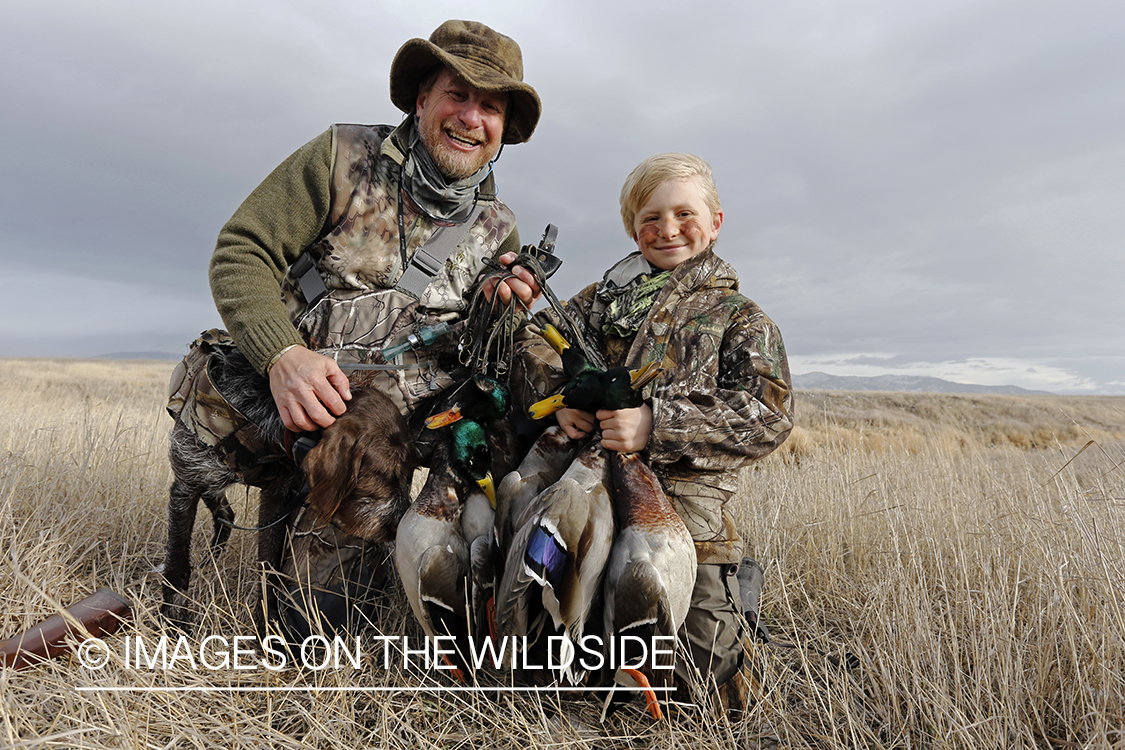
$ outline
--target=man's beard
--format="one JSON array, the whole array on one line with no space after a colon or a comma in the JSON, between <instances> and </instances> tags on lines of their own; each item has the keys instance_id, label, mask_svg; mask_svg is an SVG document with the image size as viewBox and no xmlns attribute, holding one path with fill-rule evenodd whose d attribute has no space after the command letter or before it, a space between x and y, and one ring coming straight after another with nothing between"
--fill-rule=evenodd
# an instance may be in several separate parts
<instances>
[{"instance_id":1,"label":"man's beard","mask_svg":"<svg viewBox=\"0 0 1125 750\"><path fill-rule=\"evenodd\" d=\"M494 157L498 148L483 147L475 154L465 154L447 145L444 141L444 131L448 128L454 135L470 140L480 140L475 136L447 123L438 123L431 121L423 124L418 133L422 143L439 169L446 178L453 181L465 179L478 172Z\"/></svg>"}]
</instances>

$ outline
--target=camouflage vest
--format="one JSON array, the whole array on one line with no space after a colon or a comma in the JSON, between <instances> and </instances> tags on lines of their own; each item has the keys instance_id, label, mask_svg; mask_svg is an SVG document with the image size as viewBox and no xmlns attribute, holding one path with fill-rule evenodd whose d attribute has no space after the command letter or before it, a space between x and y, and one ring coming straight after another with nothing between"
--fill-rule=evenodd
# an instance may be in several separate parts
<instances>
[{"instance_id":1,"label":"camouflage vest","mask_svg":"<svg viewBox=\"0 0 1125 750\"><path fill-rule=\"evenodd\" d=\"M334 156L332 201L325 235L308 249L329 291L309 307L291 270L282 281L282 296L293 322L310 347L343 363L383 363L381 348L401 342L413 328L443 321L456 324L468 307L467 295L488 259L493 258L516 224L513 212L493 195L494 184L491 176L483 183L479 202L484 208L447 261L418 299L394 287L403 273L398 230L398 190L403 153L390 126L337 125L333 128ZM421 400L437 395L454 382L442 364L456 357L456 336L423 351L405 353L394 362L407 368L378 372L375 382L407 416ZM435 236L438 225L406 200L402 209L408 260ZM463 225L450 231L464 231Z\"/></svg>"},{"instance_id":2,"label":"camouflage vest","mask_svg":"<svg viewBox=\"0 0 1125 750\"><path fill-rule=\"evenodd\" d=\"M213 383L210 368L213 353L219 349L235 347L227 331L212 329L202 333L192 344L189 352L175 368L169 382L167 412L201 441L213 449L218 457L248 485L262 487L290 474L295 467L282 447L262 434L258 427L229 402Z\"/></svg>"}]
</instances>

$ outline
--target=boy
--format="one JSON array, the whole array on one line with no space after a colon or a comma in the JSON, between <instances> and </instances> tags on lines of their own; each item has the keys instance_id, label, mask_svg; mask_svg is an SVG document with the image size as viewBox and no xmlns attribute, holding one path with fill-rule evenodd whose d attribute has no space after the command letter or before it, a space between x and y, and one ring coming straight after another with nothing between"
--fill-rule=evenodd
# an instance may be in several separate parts
<instances>
[{"instance_id":1,"label":"boy","mask_svg":"<svg viewBox=\"0 0 1125 750\"><path fill-rule=\"evenodd\" d=\"M743 626L739 578L748 580L755 563L748 561L736 578L745 549L727 506L739 485L739 469L775 450L793 428L793 407L789 368L779 330L755 303L738 293L737 271L713 252L724 218L710 166L695 155L673 153L654 156L641 163L628 177L621 192L621 214L626 231L638 249L611 267L599 283L590 285L563 306L591 346L603 352L608 365L637 368L654 359L663 369L640 408L593 413L564 408L555 416L572 439L601 430L601 445L608 450L643 453L694 538L699 570L690 610L681 631L695 667L677 662L676 676L688 684L696 683L695 669L704 681L724 686L741 666ZM538 336L523 334L513 388L525 404L558 390L564 381L557 356ZM554 311L548 310L535 315L534 324L561 327ZM748 608L756 609L756 591Z\"/></svg>"}]
</instances>

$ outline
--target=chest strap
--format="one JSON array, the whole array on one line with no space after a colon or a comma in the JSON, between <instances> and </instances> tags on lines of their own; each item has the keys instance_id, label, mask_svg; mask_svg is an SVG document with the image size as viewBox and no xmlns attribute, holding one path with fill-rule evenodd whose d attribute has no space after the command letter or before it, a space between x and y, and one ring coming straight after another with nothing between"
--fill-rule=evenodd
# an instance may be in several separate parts
<instances>
[{"instance_id":1,"label":"chest strap","mask_svg":"<svg viewBox=\"0 0 1125 750\"><path fill-rule=\"evenodd\" d=\"M486 208L479 204L465 222L457 225L440 227L425 245L417 249L406 269L395 285L396 289L405 292L418 299L441 269Z\"/></svg>"},{"instance_id":2,"label":"chest strap","mask_svg":"<svg viewBox=\"0 0 1125 750\"><path fill-rule=\"evenodd\" d=\"M307 306L311 307L326 293L327 289L319 270L309 251L305 250L292 265L289 270L290 274L295 278L305 299Z\"/></svg>"},{"instance_id":3,"label":"chest strap","mask_svg":"<svg viewBox=\"0 0 1125 750\"><path fill-rule=\"evenodd\" d=\"M457 225L440 227L423 247L418 248L394 287L399 290L419 300L423 293L468 233L485 209L484 205L478 205L465 222ZM295 278L308 307L314 304L328 291L311 253L306 249L291 266L289 272Z\"/></svg>"}]
</instances>

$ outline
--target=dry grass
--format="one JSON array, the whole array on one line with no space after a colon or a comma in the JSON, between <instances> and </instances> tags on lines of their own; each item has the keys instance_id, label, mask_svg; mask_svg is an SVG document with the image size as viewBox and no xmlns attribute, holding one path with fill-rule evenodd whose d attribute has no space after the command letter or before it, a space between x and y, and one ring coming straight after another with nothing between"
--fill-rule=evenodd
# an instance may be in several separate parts
<instances>
[{"instance_id":1,"label":"dry grass","mask_svg":"<svg viewBox=\"0 0 1125 750\"><path fill-rule=\"evenodd\" d=\"M22 672L0 671L0 747L81 747L85 748L300 747L753 747L760 732L775 733L784 747L952 748L1125 747L1125 398L1070 398L810 392L800 394L800 429L779 453L745 474L737 514L755 555L767 563L764 614L776 638L801 648L759 647L753 654L756 704L742 720L686 715L656 727L633 704L602 726L595 703L574 695L407 692L406 687L449 685L441 676L374 667L319 671L140 669L115 661L95 672L66 657ZM0 360L0 638L14 634L104 586L131 597L138 619L130 634L153 644L166 630L157 616L160 578L151 569L163 559L165 494L171 477L164 456L169 426L161 404L172 363ZM204 553L209 521L197 526L199 634L250 634L252 534L238 531L217 563ZM419 635L397 590L375 624L382 632ZM108 692L112 687L193 687L196 692ZM253 497L235 493L236 512L250 519ZM107 640L120 650L123 634Z\"/></svg>"}]
</instances>

